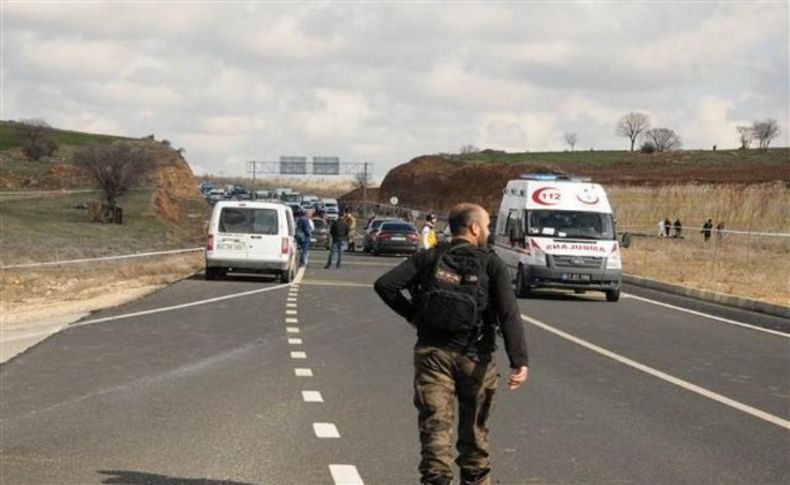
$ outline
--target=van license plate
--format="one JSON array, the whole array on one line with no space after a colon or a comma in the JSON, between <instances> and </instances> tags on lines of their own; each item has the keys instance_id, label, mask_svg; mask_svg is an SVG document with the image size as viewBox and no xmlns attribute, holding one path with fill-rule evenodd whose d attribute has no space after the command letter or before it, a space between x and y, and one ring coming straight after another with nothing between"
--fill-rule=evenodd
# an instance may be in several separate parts
<instances>
[{"instance_id":1,"label":"van license plate","mask_svg":"<svg viewBox=\"0 0 790 485\"><path fill-rule=\"evenodd\" d=\"M590 275L588 274L584 274L566 273L561 276L563 280L578 281L589 281L590 279Z\"/></svg>"},{"instance_id":2,"label":"van license plate","mask_svg":"<svg viewBox=\"0 0 790 485\"><path fill-rule=\"evenodd\" d=\"M390 238L394 241L404 241L407 239L404 237L399 237L398 236Z\"/></svg>"}]
</instances>

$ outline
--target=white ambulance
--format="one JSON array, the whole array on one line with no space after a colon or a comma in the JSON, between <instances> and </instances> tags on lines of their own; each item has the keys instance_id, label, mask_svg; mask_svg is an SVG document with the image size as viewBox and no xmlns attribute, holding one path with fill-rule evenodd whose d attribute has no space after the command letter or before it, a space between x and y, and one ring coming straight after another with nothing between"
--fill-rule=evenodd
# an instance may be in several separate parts
<instances>
[{"instance_id":1,"label":"white ambulance","mask_svg":"<svg viewBox=\"0 0 790 485\"><path fill-rule=\"evenodd\" d=\"M613 214L603 187L588 180L561 175L530 174L508 182L503 194L495 231L495 251L508 266L514 279L518 297L527 297L533 288L562 288L583 292L587 290L604 291L607 301L614 302L619 299L621 278L621 245L617 239Z\"/></svg>"}]
</instances>

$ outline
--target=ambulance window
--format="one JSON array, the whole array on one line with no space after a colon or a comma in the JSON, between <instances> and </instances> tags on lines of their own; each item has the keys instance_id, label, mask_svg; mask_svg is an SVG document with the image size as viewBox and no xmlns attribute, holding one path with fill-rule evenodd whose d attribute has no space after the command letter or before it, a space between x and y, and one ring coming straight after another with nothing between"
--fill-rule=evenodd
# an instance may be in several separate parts
<instances>
[{"instance_id":1,"label":"ambulance window","mask_svg":"<svg viewBox=\"0 0 790 485\"><path fill-rule=\"evenodd\" d=\"M524 237L523 220L522 211L517 209L512 209L508 215L505 231L506 235L510 238L511 245L518 242L523 244Z\"/></svg>"}]
</instances>

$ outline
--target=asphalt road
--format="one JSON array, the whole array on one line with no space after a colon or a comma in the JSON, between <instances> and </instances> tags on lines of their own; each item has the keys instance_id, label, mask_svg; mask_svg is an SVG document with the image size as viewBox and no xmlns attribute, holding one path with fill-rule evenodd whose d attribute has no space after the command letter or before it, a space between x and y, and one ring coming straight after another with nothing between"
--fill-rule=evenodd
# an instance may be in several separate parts
<instances>
[{"instance_id":1,"label":"asphalt road","mask_svg":"<svg viewBox=\"0 0 790 485\"><path fill-rule=\"evenodd\" d=\"M342 269L322 269L324 253L318 252L297 288L264 279L243 277L208 282L196 275L143 299L96 313L0 366L0 479L1 483L220 484L416 484L418 452L416 413L411 403L411 352L414 331L380 303L371 286L376 277L400 261L396 257L351 256ZM738 326L733 321L775 329L788 329L789 321L643 292L607 304L600 295L546 294L520 301L531 355L530 379L522 389L511 393L501 384L491 422L496 483L787 484L790 480L790 339L784 334ZM500 373L506 373L507 357L499 352ZM674 307L663 306L641 298L660 300Z\"/></svg>"}]
</instances>

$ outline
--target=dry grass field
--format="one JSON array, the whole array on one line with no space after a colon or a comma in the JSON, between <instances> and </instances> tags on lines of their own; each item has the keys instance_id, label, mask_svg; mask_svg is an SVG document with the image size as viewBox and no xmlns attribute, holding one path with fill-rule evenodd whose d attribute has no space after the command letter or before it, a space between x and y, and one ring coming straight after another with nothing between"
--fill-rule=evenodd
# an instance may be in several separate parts
<instances>
[{"instance_id":1,"label":"dry grass field","mask_svg":"<svg viewBox=\"0 0 790 485\"><path fill-rule=\"evenodd\" d=\"M632 247L624 251L624 270L629 273L673 283L768 301L790 306L790 237L769 236L758 233L790 233L790 191L784 183L755 185L680 185L649 187L619 186L606 187L618 221L618 229L648 236L634 238ZM656 237L658 230L658 221L668 217L671 221L680 218L684 227L682 239ZM750 232L745 234L724 232L721 239L715 233L706 244L699 229L709 217L715 225L724 221L726 230Z\"/></svg>"},{"instance_id":2,"label":"dry grass field","mask_svg":"<svg viewBox=\"0 0 790 485\"><path fill-rule=\"evenodd\" d=\"M195 273L203 267L203 253L192 253L116 261L94 262L87 264L8 270L1 271L2 285L0 289L0 309L4 321L16 318L17 314L43 313L56 314L58 308L68 303L81 302L80 310L89 311L116 304L124 300L124 296L139 297L141 292L151 291Z\"/></svg>"}]
</instances>

